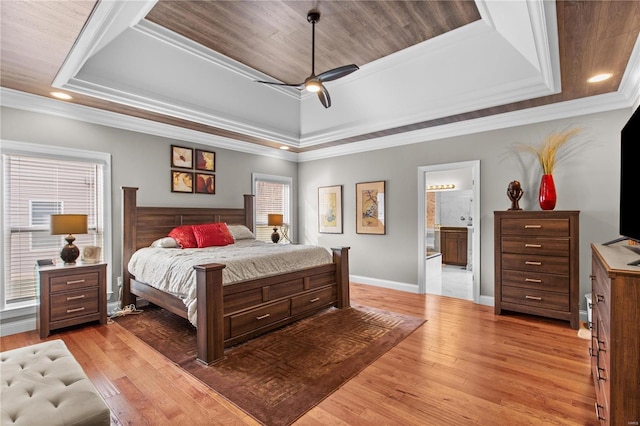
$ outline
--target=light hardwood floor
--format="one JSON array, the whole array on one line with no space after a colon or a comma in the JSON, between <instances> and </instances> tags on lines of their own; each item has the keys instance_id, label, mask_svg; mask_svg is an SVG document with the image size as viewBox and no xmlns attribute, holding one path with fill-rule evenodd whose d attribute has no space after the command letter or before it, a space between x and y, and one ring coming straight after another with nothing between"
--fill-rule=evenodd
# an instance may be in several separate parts
<instances>
[{"instance_id":1,"label":"light hardwood floor","mask_svg":"<svg viewBox=\"0 0 640 426\"><path fill-rule=\"evenodd\" d=\"M298 425L596 425L594 410L595 396L589 365L588 340L579 339L568 323L515 314L495 316L492 308L457 299L439 296L413 294L356 284L351 284L352 304L360 304L426 318L424 325L297 421ZM103 326L97 325L54 333L48 339L62 339L101 393L117 418L113 423L136 425L257 425L252 418L180 369L116 324ZM40 342L37 333L33 331L0 338L0 351Z\"/></svg>"}]
</instances>

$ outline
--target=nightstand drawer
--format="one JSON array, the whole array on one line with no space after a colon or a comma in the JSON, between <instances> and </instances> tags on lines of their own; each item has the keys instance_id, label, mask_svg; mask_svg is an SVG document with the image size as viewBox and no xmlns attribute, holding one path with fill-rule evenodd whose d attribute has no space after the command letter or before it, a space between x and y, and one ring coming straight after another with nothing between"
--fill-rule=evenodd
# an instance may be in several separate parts
<instances>
[{"instance_id":1,"label":"nightstand drawer","mask_svg":"<svg viewBox=\"0 0 640 426\"><path fill-rule=\"evenodd\" d=\"M69 292L62 294L56 294L51 296L51 321L58 321L99 312L99 292L97 287L80 291Z\"/></svg>"},{"instance_id":2,"label":"nightstand drawer","mask_svg":"<svg viewBox=\"0 0 640 426\"><path fill-rule=\"evenodd\" d=\"M52 277L50 281L50 289L51 293L54 293L90 287L97 287L99 283L99 272L90 272L88 273L81 273L69 274L57 277Z\"/></svg>"}]
</instances>

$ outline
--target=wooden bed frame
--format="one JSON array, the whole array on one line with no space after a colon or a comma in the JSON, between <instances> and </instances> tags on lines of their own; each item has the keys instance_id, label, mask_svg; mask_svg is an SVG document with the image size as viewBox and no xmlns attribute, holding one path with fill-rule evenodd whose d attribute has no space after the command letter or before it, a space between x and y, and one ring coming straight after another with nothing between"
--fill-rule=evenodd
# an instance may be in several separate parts
<instances>
[{"instance_id":1,"label":"wooden bed frame","mask_svg":"<svg viewBox=\"0 0 640 426\"><path fill-rule=\"evenodd\" d=\"M197 359L206 364L221 360L224 356L224 348L241 342L306 317L332 306L342 309L350 306L349 295L349 274L348 247L333 248L333 263L282 274L244 281L224 286L222 282L222 271L226 265L216 263L195 266L197 278ZM181 225L220 222L231 224L243 224L253 231L254 217L254 195L244 195L244 208L194 208L172 207L137 207L137 188L123 187L122 307L135 304L137 296L187 319L187 308L181 299L138 281L132 276L127 267L132 255L137 249L148 246L155 240L166 236L175 227Z\"/></svg>"}]
</instances>

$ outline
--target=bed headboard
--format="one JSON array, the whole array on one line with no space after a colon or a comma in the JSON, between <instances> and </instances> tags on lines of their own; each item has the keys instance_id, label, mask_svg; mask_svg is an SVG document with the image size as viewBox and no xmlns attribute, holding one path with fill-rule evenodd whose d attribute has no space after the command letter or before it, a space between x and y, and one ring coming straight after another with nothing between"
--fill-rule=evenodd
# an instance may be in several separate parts
<instances>
[{"instance_id":1,"label":"bed headboard","mask_svg":"<svg viewBox=\"0 0 640 426\"><path fill-rule=\"evenodd\" d=\"M123 282L129 283L130 275L127 268L131 256L137 249L148 246L155 240L166 236L175 226L217 222L225 222L229 224L243 224L253 231L255 206L253 195L244 194L244 207L237 208L151 207L137 206L137 187L122 187L123 201L123 212L122 223L123 241L122 256Z\"/></svg>"}]
</instances>

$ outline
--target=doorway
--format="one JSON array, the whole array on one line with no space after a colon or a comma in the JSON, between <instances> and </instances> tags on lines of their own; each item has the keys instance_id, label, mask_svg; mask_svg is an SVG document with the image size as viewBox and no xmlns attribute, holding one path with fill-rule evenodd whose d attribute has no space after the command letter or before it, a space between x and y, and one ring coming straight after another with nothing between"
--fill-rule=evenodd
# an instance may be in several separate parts
<instances>
[{"instance_id":1,"label":"doorway","mask_svg":"<svg viewBox=\"0 0 640 426\"><path fill-rule=\"evenodd\" d=\"M419 237L419 292L444 295L471 300L479 304L480 294L480 161L471 161L419 167L418 173Z\"/></svg>"}]
</instances>

